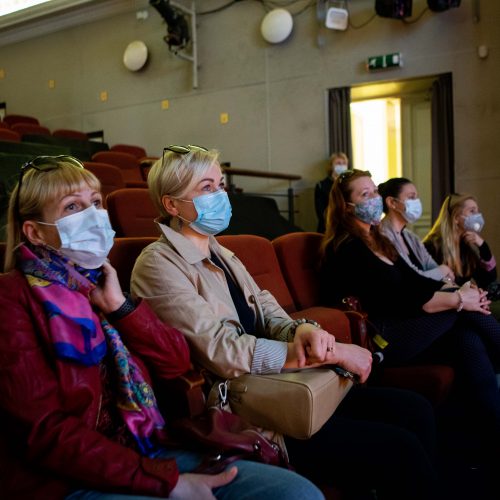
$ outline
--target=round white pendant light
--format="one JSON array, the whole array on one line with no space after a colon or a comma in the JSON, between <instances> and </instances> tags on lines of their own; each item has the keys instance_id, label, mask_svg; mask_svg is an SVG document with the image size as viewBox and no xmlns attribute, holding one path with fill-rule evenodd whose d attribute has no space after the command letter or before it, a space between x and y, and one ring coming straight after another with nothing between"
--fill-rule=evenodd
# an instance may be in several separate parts
<instances>
[{"instance_id":1,"label":"round white pendant light","mask_svg":"<svg viewBox=\"0 0 500 500\"><path fill-rule=\"evenodd\" d=\"M137 40L130 43L126 48L123 57L123 62L126 68L132 71L137 71L141 69L147 61L148 53L148 49L145 43L141 41Z\"/></svg>"},{"instance_id":2,"label":"round white pendant light","mask_svg":"<svg viewBox=\"0 0 500 500\"><path fill-rule=\"evenodd\" d=\"M279 8L273 10L266 14L261 24L261 34L266 41L270 43L282 43L290 34L293 27L293 19L291 13L285 9Z\"/></svg>"}]
</instances>

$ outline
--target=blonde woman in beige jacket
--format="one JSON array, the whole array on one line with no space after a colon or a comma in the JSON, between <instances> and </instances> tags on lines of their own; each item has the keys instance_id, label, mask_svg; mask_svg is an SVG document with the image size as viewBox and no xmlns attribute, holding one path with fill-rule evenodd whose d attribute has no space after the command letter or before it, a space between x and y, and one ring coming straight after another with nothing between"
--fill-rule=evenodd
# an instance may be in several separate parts
<instances>
[{"instance_id":1,"label":"blonde woman in beige jacket","mask_svg":"<svg viewBox=\"0 0 500 500\"><path fill-rule=\"evenodd\" d=\"M218 160L218 152L195 146L172 146L165 148L162 159L157 161L147 177L150 194L161 216L157 221L162 233L159 239L143 250L134 267L131 283L132 293L146 299L162 320L182 331L190 344L193 361L218 377L228 379L246 373L261 374L278 373L285 369L337 364L355 374L361 382L366 381L371 369L371 353L356 345L337 343L335 338L314 322L300 323L291 319L268 291L260 289L235 254L218 244L214 236L228 227L231 214L230 202L224 189L224 179ZM379 498L427 498L435 480L431 459L434 436L434 420L428 402L416 394L404 390L366 388L351 390L329 421L309 440L285 439L292 464L302 473L322 483L333 484L357 495L376 488Z\"/></svg>"}]
</instances>

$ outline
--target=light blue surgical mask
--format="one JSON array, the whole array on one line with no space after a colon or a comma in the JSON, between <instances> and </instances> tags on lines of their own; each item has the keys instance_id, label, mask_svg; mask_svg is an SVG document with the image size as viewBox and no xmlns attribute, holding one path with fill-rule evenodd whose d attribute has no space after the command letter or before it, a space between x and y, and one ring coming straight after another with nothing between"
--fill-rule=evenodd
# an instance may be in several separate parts
<instances>
[{"instance_id":1,"label":"light blue surgical mask","mask_svg":"<svg viewBox=\"0 0 500 500\"><path fill-rule=\"evenodd\" d=\"M402 214L406 221L411 224L415 223L422 215L422 207L421 200L417 198L418 199L406 199L404 203L405 207L405 211Z\"/></svg>"},{"instance_id":2,"label":"light blue surgical mask","mask_svg":"<svg viewBox=\"0 0 500 500\"><path fill-rule=\"evenodd\" d=\"M479 233L483 229L485 222L483 217L481 213L476 213L465 217L464 222L464 228L469 231L473 231Z\"/></svg>"},{"instance_id":3,"label":"light blue surgical mask","mask_svg":"<svg viewBox=\"0 0 500 500\"><path fill-rule=\"evenodd\" d=\"M86 209L81 211L56 220L54 224L38 221L38 223L57 227L57 229L61 243L59 250L60 253L76 264L86 269L95 269L101 267L106 259L113 245L115 233L111 226L107 211L103 209L97 209L93 204Z\"/></svg>"},{"instance_id":4,"label":"light blue surgical mask","mask_svg":"<svg viewBox=\"0 0 500 500\"><path fill-rule=\"evenodd\" d=\"M197 217L194 221L189 222L189 226L194 230L203 235L215 235L226 229L229 225L232 213L231 205L227 193L223 190L218 190L214 192L198 196L191 200L197 212ZM184 202L189 200L180 200Z\"/></svg>"},{"instance_id":5,"label":"light blue surgical mask","mask_svg":"<svg viewBox=\"0 0 500 500\"><path fill-rule=\"evenodd\" d=\"M348 170L348 168L347 164L335 164L333 168L334 172L337 176L344 172Z\"/></svg>"},{"instance_id":6,"label":"light blue surgical mask","mask_svg":"<svg viewBox=\"0 0 500 500\"><path fill-rule=\"evenodd\" d=\"M377 225L380 223L381 218L383 211L383 201L381 196L379 195L356 204L354 204L354 213L355 217L366 224Z\"/></svg>"}]
</instances>

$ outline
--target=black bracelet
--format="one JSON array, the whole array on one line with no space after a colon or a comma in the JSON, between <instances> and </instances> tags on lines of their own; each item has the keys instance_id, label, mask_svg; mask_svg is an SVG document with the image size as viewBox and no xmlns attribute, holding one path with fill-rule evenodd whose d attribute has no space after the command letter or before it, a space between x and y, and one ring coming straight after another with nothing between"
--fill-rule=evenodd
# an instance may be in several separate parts
<instances>
[{"instance_id":1,"label":"black bracelet","mask_svg":"<svg viewBox=\"0 0 500 500\"><path fill-rule=\"evenodd\" d=\"M116 310L106 315L109 322L112 323L121 319L133 311L136 307L136 306L132 299L127 295L124 303Z\"/></svg>"}]
</instances>

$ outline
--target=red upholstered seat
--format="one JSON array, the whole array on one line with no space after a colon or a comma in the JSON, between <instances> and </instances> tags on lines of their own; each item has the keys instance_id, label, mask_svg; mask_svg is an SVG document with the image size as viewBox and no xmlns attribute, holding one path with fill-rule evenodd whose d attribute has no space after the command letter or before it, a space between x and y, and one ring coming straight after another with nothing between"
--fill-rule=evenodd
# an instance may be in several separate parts
<instances>
[{"instance_id":1,"label":"red upholstered seat","mask_svg":"<svg viewBox=\"0 0 500 500\"><path fill-rule=\"evenodd\" d=\"M117 237L158 237L160 233L154 219L159 215L151 200L147 189L141 188L126 188L111 192L107 197L107 206L110 220Z\"/></svg>"},{"instance_id":2,"label":"red upholstered seat","mask_svg":"<svg viewBox=\"0 0 500 500\"><path fill-rule=\"evenodd\" d=\"M122 144L117 144L110 147L110 151L122 152L126 153L131 154L140 160L142 158L146 157L147 155L146 151L143 147L134 145Z\"/></svg>"},{"instance_id":3,"label":"red upholstered seat","mask_svg":"<svg viewBox=\"0 0 500 500\"><path fill-rule=\"evenodd\" d=\"M272 244L268 239L253 235L225 235L216 237L220 244L232 251L242 262L261 289L266 289L275 297L278 302L292 318L306 318L314 320L321 324L323 328L335 334L338 340L344 342L350 342L350 327L348 318L341 310L316 306L310 307L298 308L294 302L283 276Z\"/></svg>"},{"instance_id":4,"label":"red upholstered seat","mask_svg":"<svg viewBox=\"0 0 500 500\"><path fill-rule=\"evenodd\" d=\"M114 244L110 252L109 258L112 265L116 270L123 291L130 291L130 279L132 270L136 260L143 248L156 240L156 237L127 237L119 238L115 238Z\"/></svg>"},{"instance_id":5,"label":"red upholstered seat","mask_svg":"<svg viewBox=\"0 0 500 500\"><path fill-rule=\"evenodd\" d=\"M122 171L123 178L128 187L148 187L142 177L139 159L128 153L113 151L99 151L92 156L92 161L96 162L112 164L120 168Z\"/></svg>"},{"instance_id":6,"label":"red upholstered seat","mask_svg":"<svg viewBox=\"0 0 500 500\"><path fill-rule=\"evenodd\" d=\"M322 235L318 233L306 232L285 234L272 241L284 278L297 307L302 308L320 304L320 297L318 267L318 256ZM455 375L452 367L444 365L426 365L424 366L387 367L377 376L377 384L414 390L424 395L435 405L439 404L445 400L451 388ZM352 331L353 340L357 338L356 332ZM353 329L355 323L350 324ZM333 288L336 283L332 283Z\"/></svg>"},{"instance_id":7,"label":"red upholstered seat","mask_svg":"<svg viewBox=\"0 0 500 500\"><path fill-rule=\"evenodd\" d=\"M57 129L52 132L53 137L60 137L85 141L89 140L88 139L87 134L83 132L77 130L69 129Z\"/></svg>"},{"instance_id":8,"label":"red upholstered seat","mask_svg":"<svg viewBox=\"0 0 500 500\"><path fill-rule=\"evenodd\" d=\"M7 128L0 128L0 140L2 141L19 142L21 141L21 135L17 132L13 130L11 130Z\"/></svg>"},{"instance_id":9,"label":"red upholstered seat","mask_svg":"<svg viewBox=\"0 0 500 500\"><path fill-rule=\"evenodd\" d=\"M39 120L37 118L30 116L26 115L12 114L7 114L3 119L3 121L9 125L11 128L13 124L22 123L29 123L37 125L39 124Z\"/></svg>"},{"instance_id":10,"label":"red upholstered seat","mask_svg":"<svg viewBox=\"0 0 500 500\"><path fill-rule=\"evenodd\" d=\"M94 173L101 183L101 191L105 207L107 203L106 199L108 194L119 189L122 189L126 187L123 179L122 172L118 167L110 164L94 162L84 162L84 167Z\"/></svg>"},{"instance_id":11,"label":"red upholstered seat","mask_svg":"<svg viewBox=\"0 0 500 500\"><path fill-rule=\"evenodd\" d=\"M29 135L51 135L49 129L40 125L35 124L31 123L16 123L11 125L11 129L17 132L22 136Z\"/></svg>"}]
</instances>

